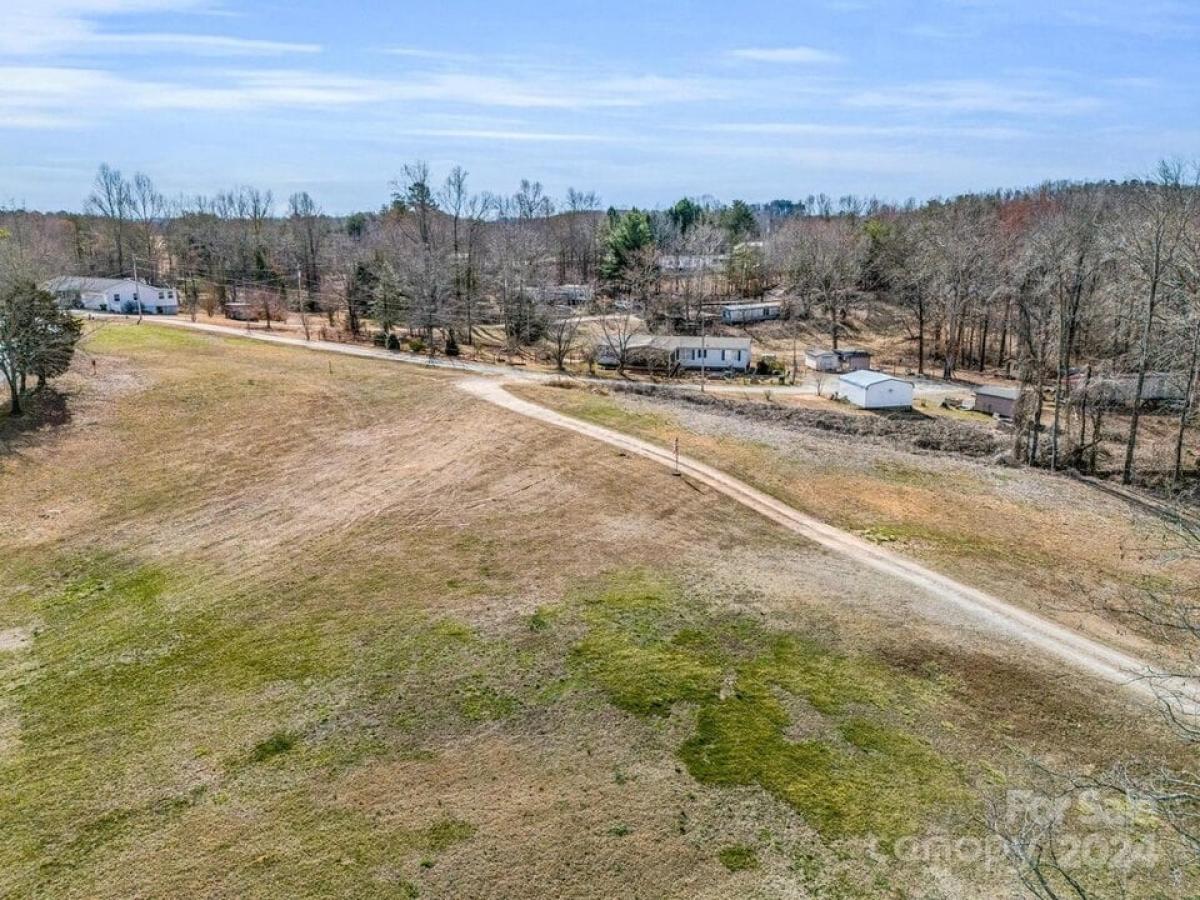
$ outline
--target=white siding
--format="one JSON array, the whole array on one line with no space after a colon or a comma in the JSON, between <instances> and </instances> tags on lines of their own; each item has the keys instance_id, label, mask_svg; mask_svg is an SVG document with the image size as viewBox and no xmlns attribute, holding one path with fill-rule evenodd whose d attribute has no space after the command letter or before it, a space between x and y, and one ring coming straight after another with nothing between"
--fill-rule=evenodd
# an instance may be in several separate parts
<instances>
[{"instance_id":1,"label":"white siding","mask_svg":"<svg viewBox=\"0 0 1200 900\"><path fill-rule=\"evenodd\" d=\"M839 381L839 389L848 402L861 408L869 409L907 408L912 406L913 396L913 384L897 379L887 379L864 387L843 380Z\"/></svg>"}]
</instances>

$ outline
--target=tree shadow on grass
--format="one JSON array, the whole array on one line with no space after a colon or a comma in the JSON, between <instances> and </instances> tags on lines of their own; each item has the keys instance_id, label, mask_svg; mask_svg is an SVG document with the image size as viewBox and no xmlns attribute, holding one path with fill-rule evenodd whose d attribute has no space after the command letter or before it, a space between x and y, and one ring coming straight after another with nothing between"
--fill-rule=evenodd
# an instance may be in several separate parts
<instances>
[{"instance_id":1,"label":"tree shadow on grass","mask_svg":"<svg viewBox=\"0 0 1200 900\"><path fill-rule=\"evenodd\" d=\"M68 423L72 417L68 402L68 395L52 387L48 386L28 393L23 402L23 413L15 416L6 411L0 412L0 456L15 452L36 442L39 432L60 427Z\"/></svg>"}]
</instances>

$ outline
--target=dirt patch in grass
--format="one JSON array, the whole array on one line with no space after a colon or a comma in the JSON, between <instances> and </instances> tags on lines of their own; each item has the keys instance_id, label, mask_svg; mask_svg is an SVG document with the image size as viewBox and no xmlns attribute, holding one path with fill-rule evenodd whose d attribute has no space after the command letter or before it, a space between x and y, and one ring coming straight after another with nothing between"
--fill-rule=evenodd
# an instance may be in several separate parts
<instances>
[{"instance_id":1,"label":"dirt patch in grass","mask_svg":"<svg viewBox=\"0 0 1200 900\"><path fill-rule=\"evenodd\" d=\"M12 653L26 649L31 639L29 630L25 628L9 628L0 630L0 653Z\"/></svg>"}]
</instances>

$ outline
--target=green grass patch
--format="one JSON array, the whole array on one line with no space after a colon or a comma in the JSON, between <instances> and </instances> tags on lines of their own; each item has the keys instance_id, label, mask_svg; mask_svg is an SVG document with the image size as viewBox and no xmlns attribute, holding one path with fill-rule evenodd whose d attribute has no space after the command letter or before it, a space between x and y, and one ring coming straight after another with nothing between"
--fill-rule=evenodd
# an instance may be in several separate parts
<instances>
[{"instance_id":1,"label":"green grass patch","mask_svg":"<svg viewBox=\"0 0 1200 900\"><path fill-rule=\"evenodd\" d=\"M728 871L733 872L756 869L759 865L757 853L753 848L745 845L732 845L719 850L718 859Z\"/></svg>"},{"instance_id":2,"label":"green grass patch","mask_svg":"<svg viewBox=\"0 0 1200 900\"><path fill-rule=\"evenodd\" d=\"M195 351L213 347L221 339L178 327L156 325L100 321L85 336L83 345L88 351L96 353L120 353L132 351L144 352L149 351Z\"/></svg>"},{"instance_id":3,"label":"green grass patch","mask_svg":"<svg viewBox=\"0 0 1200 900\"><path fill-rule=\"evenodd\" d=\"M672 426L675 421L669 417L661 414L645 412L636 412L626 409L608 397L581 391L572 391L563 411L568 414L595 424L627 431L636 430L651 432Z\"/></svg>"},{"instance_id":4,"label":"green grass patch","mask_svg":"<svg viewBox=\"0 0 1200 900\"><path fill-rule=\"evenodd\" d=\"M937 686L892 669L873 658L840 655L801 635L769 629L742 615L717 612L682 596L676 587L645 572L624 573L596 587L581 609L586 632L573 647L572 662L578 674L620 708L641 716L663 716L694 707L695 731L677 751L691 775L704 784L760 787L790 804L824 835L834 837L873 834L886 841L917 830L925 820L965 800L957 769L899 722L922 707ZM811 709L805 720L815 733L802 738L790 735L795 705Z\"/></svg>"},{"instance_id":5,"label":"green grass patch","mask_svg":"<svg viewBox=\"0 0 1200 900\"><path fill-rule=\"evenodd\" d=\"M272 758L288 752L294 748L297 740L294 734L284 731L277 731L269 737L255 745L251 753L251 759L255 762L264 762Z\"/></svg>"}]
</instances>

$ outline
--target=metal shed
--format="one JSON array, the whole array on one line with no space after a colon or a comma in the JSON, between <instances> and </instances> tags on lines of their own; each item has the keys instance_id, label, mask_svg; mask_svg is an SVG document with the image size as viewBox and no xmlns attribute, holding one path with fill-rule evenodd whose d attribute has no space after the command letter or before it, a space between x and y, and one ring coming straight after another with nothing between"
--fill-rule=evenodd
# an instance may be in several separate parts
<instances>
[{"instance_id":1,"label":"metal shed","mask_svg":"<svg viewBox=\"0 0 1200 900\"><path fill-rule=\"evenodd\" d=\"M853 405L866 409L894 409L911 408L914 394L914 387L912 383L881 372L869 370L859 370L842 375L839 380L839 392Z\"/></svg>"},{"instance_id":2,"label":"metal shed","mask_svg":"<svg viewBox=\"0 0 1200 900\"><path fill-rule=\"evenodd\" d=\"M1020 389L1015 387L1008 387L993 385L984 385L977 388L974 393L974 410L1006 418L1013 418L1016 403L1020 395Z\"/></svg>"}]
</instances>

